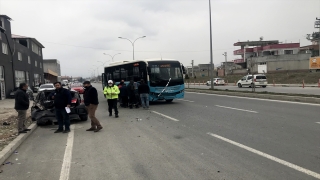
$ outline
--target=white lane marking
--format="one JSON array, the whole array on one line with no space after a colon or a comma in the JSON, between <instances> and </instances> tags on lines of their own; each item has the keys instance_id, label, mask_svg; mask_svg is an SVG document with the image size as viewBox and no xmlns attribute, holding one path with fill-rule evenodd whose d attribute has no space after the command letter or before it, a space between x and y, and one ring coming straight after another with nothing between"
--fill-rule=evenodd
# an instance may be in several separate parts
<instances>
[{"instance_id":1,"label":"white lane marking","mask_svg":"<svg viewBox=\"0 0 320 180\"><path fill-rule=\"evenodd\" d=\"M315 122L319 124L320 124L320 122Z\"/></svg>"},{"instance_id":2,"label":"white lane marking","mask_svg":"<svg viewBox=\"0 0 320 180\"><path fill-rule=\"evenodd\" d=\"M307 105L316 106L320 106L320 104L304 103L300 102L288 101L277 100L265 99L258 98L242 97L237 96L223 95L214 94L204 93L189 92L185 92L188 93L198 94L209 95L217 96L228 97L233 98L248 99L254 100L265 101L277 102L286 103L294 104Z\"/></svg>"},{"instance_id":3,"label":"white lane marking","mask_svg":"<svg viewBox=\"0 0 320 180\"><path fill-rule=\"evenodd\" d=\"M180 121L176 119L169 116L163 114L155 111L150 111L154 113L162 116L174 121Z\"/></svg>"},{"instance_id":4,"label":"white lane marking","mask_svg":"<svg viewBox=\"0 0 320 180\"><path fill-rule=\"evenodd\" d=\"M67 143L66 147L63 161L60 175L60 179L58 180L68 180L70 175L70 171L72 156L73 145L74 137L74 125L71 125L70 128L71 128L71 132L68 133Z\"/></svg>"},{"instance_id":5,"label":"white lane marking","mask_svg":"<svg viewBox=\"0 0 320 180\"><path fill-rule=\"evenodd\" d=\"M259 113L257 111L253 111L249 110L241 109L229 107L217 105L215 105L215 106L223 108L231 109L241 111L249 112L254 113Z\"/></svg>"},{"instance_id":6,"label":"white lane marking","mask_svg":"<svg viewBox=\"0 0 320 180\"><path fill-rule=\"evenodd\" d=\"M211 136L215 137L219 139L227 142L234 145L244 149L253 153L261 156L271 160L279 163L286 166L301 172L314 177L318 179L320 179L320 174L317 173L304 168L291 163L278 158L265 153L255 149L249 147L231 140L215 134L208 132L207 134Z\"/></svg>"},{"instance_id":7,"label":"white lane marking","mask_svg":"<svg viewBox=\"0 0 320 180\"><path fill-rule=\"evenodd\" d=\"M177 99L177 100L189 102L194 102L194 101L182 99Z\"/></svg>"}]
</instances>

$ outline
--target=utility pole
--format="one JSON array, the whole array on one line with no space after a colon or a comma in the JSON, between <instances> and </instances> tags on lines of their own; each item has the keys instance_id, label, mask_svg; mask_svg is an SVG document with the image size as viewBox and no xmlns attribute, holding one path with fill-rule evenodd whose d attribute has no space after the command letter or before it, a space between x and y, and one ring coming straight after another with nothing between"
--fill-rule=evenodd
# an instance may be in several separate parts
<instances>
[{"instance_id":1,"label":"utility pole","mask_svg":"<svg viewBox=\"0 0 320 180\"><path fill-rule=\"evenodd\" d=\"M225 51L223 55L225 56L225 67L224 65L225 71L225 76L227 76L227 70L228 72L227 65L227 51L226 53Z\"/></svg>"},{"instance_id":2,"label":"utility pole","mask_svg":"<svg viewBox=\"0 0 320 180\"><path fill-rule=\"evenodd\" d=\"M192 78L194 78L194 61L193 59L191 63L192 67Z\"/></svg>"},{"instance_id":3,"label":"utility pole","mask_svg":"<svg viewBox=\"0 0 320 180\"><path fill-rule=\"evenodd\" d=\"M210 27L210 66L211 70L210 68L211 74L210 80L211 82L211 89L214 89L213 76L213 60L212 45L212 32L211 17L211 1L209 0L209 11Z\"/></svg>"},{"instance_id":4,"label":"utility pole","mask_svg":"<svg viewBox=\"0 0 320 180\"><path fill-rule=\"evenodd\" d=\"M320 18L316 18L317 21L315 23L315 28L319 28L318 41L319 48L318 52L318 56L320 56Z\"/></svg>"}]
</instances>

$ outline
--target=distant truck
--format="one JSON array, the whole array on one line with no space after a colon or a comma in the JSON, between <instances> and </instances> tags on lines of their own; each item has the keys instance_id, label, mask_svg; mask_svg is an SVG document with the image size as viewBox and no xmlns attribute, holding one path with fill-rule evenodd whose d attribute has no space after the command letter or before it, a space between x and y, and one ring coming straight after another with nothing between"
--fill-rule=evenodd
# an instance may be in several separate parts
<instances>
[{"instance_id":1,"label":"distant truck","mask_svg":"<svg viewBox=\"0 0 320 180\"><path fill-rule=\"evenodd\" d=\"M62 80L62 84L68 85L69 83L69 81L67 80Z\"/></svg>"},{"instance_id":2,"label":"distant truck","mask_svg":"<svg viewBox=\"0 0 320 180\"><path fill-rule=\"evenodd\" d=\"M309 67L310 71L315 72L320 71L320 56L316 57L310 57L309 62Z\"/></svg>"}]
</instances>

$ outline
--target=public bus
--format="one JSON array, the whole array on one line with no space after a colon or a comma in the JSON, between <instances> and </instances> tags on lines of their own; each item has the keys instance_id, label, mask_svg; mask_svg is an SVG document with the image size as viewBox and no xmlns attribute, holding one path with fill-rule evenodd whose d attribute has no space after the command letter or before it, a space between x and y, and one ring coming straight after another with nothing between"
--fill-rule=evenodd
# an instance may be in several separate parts
<instances>
[{"instance_id":1,"label":"public bus","mask_svg":"<svg viewBox=\"0 0 320 180\"><path fill-rule=\"evenodd\" d=\"M185 70L183 65L179 61L171 59L148 59L144 60L138 60L115 62L104 68L104 72L102 75L102 83L103 89L107 84L108 80L113 80L115 84L119 84L122 79L127 84L132 80L139 83L142 78L149 86L150 88L149 100L151 101L164 100L170 103L174 99L180 98L184 98L184 91L185 87L184 82L184 78Z\"/></svg>"}]
</instances>

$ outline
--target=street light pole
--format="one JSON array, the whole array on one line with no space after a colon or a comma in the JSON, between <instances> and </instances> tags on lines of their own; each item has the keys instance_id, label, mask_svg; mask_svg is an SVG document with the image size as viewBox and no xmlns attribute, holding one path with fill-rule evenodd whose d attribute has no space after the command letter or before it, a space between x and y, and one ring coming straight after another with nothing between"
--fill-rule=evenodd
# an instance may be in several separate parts
<instances>
[{"instance_id":1,"label":"street light pole","mask_svg":"<svg viewBox=\"0 0 320 180\"><path fill-rule=\"evenodd\" d=\"M211 1L209 0L209 11L210 27L210 60L211 76L210 78L211 82L211 89L214 89L213 76L213 60L212 45L212 31L211 16Z\"/></svg>"},{"instance_id":2,"label":"street light pole","mask_svg":"<svg viewBox=\"0 0 320 180\"><path fill-rule=\"evenodd\" d=\"M225 53L223 54L225 57L225 67L224 65L225 71L225 76L227 76L227 52L223 52Z\"/></svg>"},{"instance_id":3,"label":"street light pole","mask_svg":"<svg viewBox=\"0 0 320 180\"><path fill-rule=\"evenodd\" d=\"M144 36L140 37L136 39L132 42L132 41L126 38L121 37L117 37L121 39L126 39L127 40L132 44L133 48L133 61L134 59L134 44L137 40L141 38L145 38L147 36Z\"/></svg>"},{"instance_id":4,"label":"street light pole","mask_svg":"<svg viewBox=\"0 0 320 180\"><path fill-rule=\"evenodd\" d=\"M109 54L103 53L105 55L109 55L112 59L112 63L114 58L114 57L119 54L120 54L122 53L118 53L114 55L113 56Z\"/></svg>"}]
</instances>

